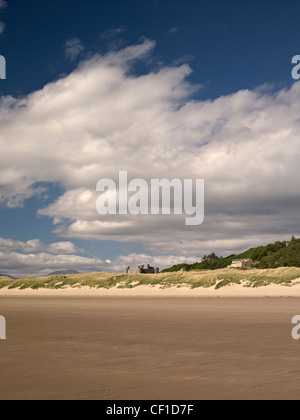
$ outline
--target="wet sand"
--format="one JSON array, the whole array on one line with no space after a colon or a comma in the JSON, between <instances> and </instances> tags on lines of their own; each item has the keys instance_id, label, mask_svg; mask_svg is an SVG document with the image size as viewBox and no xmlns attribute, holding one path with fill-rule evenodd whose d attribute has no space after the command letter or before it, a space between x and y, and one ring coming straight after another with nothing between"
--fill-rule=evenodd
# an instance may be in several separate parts
<instances>
[{"instance_id":1,"label":"wet sand","mask_svg":"<svg viewBox=\"0 0 300 420\"><path fill-rule=\"evenodd\" d=\"M218 298L66 297L14 297L0 297L0 314L7 318L7 341L0 341L0 399L105 399L197 399L300 399L300 341L293 341L291 337L291 318L300 313L300 298Z\"/></svg>"}]
</instances>

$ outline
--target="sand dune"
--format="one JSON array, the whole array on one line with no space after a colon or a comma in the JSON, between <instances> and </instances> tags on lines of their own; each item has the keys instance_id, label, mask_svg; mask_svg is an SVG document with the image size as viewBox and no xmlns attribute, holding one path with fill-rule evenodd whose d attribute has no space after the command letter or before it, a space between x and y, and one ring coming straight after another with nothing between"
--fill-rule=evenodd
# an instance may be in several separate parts
<instances>
[{"instance_id":1,"label":"sand dune","mask_svg":"<svg viewBox=\"0 0 300 420\"><path fill-rule=\"evenodd\" d=\"M141 296L214 297L300 297L300 268L283 268L264 270L240 270L224 269L212 271L201 271L173 273L163 273L155 275L126 275L100 272L96 273L61 275L36 278L32 277L16 280L0 277L0 296L130 296Z\"/></svg>"},{"instance_id":2,"label":"sand dune","mask_svg":"<svg viewBox=\"0 0 300 420\"><path fill-rule=\"evenodd\" d=\"M108 289L101 289L85 287L75 288L68 287L61 289L40 289L36 290L28 289L23 290L15 289L10 290L6 288L0 289L0 297L9 296L67 296L79 296L118 297L148 297L235 297L300 297L300 284L288 287L280 285L272 285L256 288L247 288L242 285L230 285L218 290L214 288L201 288L193 289L186 287L174 287L163 289L158 286L142 286L132 289L120 289L116 287Z\"/></svg>"}]
</instances>

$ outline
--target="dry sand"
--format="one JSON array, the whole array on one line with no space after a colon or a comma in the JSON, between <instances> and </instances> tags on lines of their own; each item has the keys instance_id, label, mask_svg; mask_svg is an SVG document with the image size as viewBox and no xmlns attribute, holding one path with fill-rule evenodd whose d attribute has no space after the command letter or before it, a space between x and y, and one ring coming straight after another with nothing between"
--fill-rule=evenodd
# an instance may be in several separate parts
<instances>
[{"instance_id":1,"label":"dry sand","mask_svg":"<svg viewBox=\"0 0 300 420\"><path fill-rule=\"evenodd\" d=\"M0 341L0 399L207 399L298 399L300 395L300 343L291 339L291 318L300 312L300 298L294 298L229 298L141 297L77 296L30 296L20 295L0 297L0 314L6 316L8 341Z\"/></svg>"}]
</instances>

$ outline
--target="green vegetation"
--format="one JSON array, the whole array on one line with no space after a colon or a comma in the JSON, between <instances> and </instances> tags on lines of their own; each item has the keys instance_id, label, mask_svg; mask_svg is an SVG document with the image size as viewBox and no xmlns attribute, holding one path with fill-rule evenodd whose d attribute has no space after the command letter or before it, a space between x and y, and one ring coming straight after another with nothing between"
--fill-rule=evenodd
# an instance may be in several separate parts
<instances>
[{"instance_id":1,"label":"green vegetation","mask_svg":"<svg viewBox=\"0 0 300 420\"><path fill-rule=\"evenodd\" d=\"M188 287L192 289L201 288L211 288L220 289L226 286L237 284L247 287L262 287L272 284L279 284L291 287L300 277L300 240L293 237L290 242L278 242L262 247L252 248L241 254L222 258L213 253L203 258L202 262L191 265L183 264L177 265L159 274L154 275L134 274L130 275L105 273L76 274L76 272L64 275L60 274L37 278L31 277L20 279L16 279L6 276L0 276L0 289L30 289L34 290L43 289L49 289L56 290L68 288L80 288L84 287L101 289L109 289L115 287L121 289L131 289L141 286L158 287L164 289L174 287ZM227 269L234 259L249 258L255 262L255 268L250 270L242 269ZM183 269L187 271L179 271Z\"/></svg>"},{"instance_id":2,"label":"green vegetation","mask_svg":"<svg viewBox=\"0 0 300 420\"><path fill-rule=\"evenodd\" d=\"M178 264L162 272L177 272L183 269L188 271L201 270L216 270L228 267L234 259L242 259L247 258L252 259L255 263L255 268L264 269L284 267L300 267L300 239L292 237L291 241L278 242L265 246L261 246L256 248L252 248L238 255L233 255L223 258L224 257L219 257L214 253L207 256L204 256L201 262L190 265L186 264Z\"/></svg>"},{"instance_id":3,"label":"green vegetation","mask_svg":"<svg viewBox=\"0 0 300 420\"><path fill-rule=\"evenodd\" d=\"M300 277L300 268L288 268L240 270L228 269L193 271L177 273L163 273L155 275L148 275L136 274L128 275L105 273L97 273L70 275L61 276L61 275L38 278L31 277L16 280L6 277L0 277L0 289L6 288L11 289L30 289L34 290L41 289L49 289L56 290L68 288L80 288L85 287L99 289L108 289L116 287L120 289L131 289L143 286L157 287L164 289L175 287L179 288L184 287L188 287L192 289L201 288L211 288L220 289L226 286L238 284L248 287L260 287L272 284L279 284L287 286L293 286Z\"/></svg>"}]
</instances>

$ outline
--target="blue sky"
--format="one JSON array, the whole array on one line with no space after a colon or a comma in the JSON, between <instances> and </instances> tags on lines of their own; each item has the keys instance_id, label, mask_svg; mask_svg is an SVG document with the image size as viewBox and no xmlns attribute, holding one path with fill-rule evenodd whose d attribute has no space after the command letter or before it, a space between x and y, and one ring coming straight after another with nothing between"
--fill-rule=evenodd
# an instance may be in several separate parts
<instances>
[{"instance_id":1,"label":"blue sky","mask_svg":"<svg viewBox=\"0 0 300 420\"><path fill-rule=\"evenodd\" d=\"M8 3L8 7L2 15L7 28L1 39L1 49L8 61L9 79L1 87L1 91L6 94L23 94L38 89L61 74L72 70L73 65L64 61L64 52L62 46L67 38L78 37L84 42L90 53L104 51L109 47L109 41L103 37L103 33L119 28L124 30L119 36L125 44L135 43L141 36L157 40L156 59L167 63L180 59L191 59L194 72L192 79L207 86L202 96L214 97L244 88L251 88L264 83L290 83L289 63L298 48L299 31L298 18L300 6L297 1L194 1L171 0L167 1L96 1L88 0L84 2L71 0L43 2L15 0Z\"/></svg>"},{"instance_id":2,"label":"blue sky","mask_svg":"<svg viewBox=\"0 0 300 420\"><path fill-rule=\"evenodd\" d=\"M210 251L227 254L299 233L299 188L296 183L299 165L298 124L299 86L291 77L292 57L300 53L299 1L193 1L189 0L97 1L56 0L39 2L31 0L7 0L0 13L3 31L0 35L0 53L7 59L7 80L0 80L0 125L0 145L2 152L0 183L0 271L16 275L29 274L44 274L55 269L74 268L80 271L99 270L120 270L124 266L150 262L163 268L177 262L194 262ZM95 186L100 177L116 177L119 170L128 170L134 175L147 179L158 176L204 178L206 182L206 220L203 226L192 229L182 226L178 219L142 218L100 220L95 211Z\"/></svg>"},{"instance_id":3,"label":"blue sky","mask_svg":"<svg viewBox=\"0 0 300 420\"><path fill-rule=\"evenodd\" d=\"M119 28L124 30L119 36L125 44L135 43L142 36L158 41L155 53L157 61L170 63L181 58L191 60L194 72L193 81L207 84L202 96L214 97L244 88L251 88L266 83L290 83L290 60L298 48L300 31L298 21L300 5L297 1L187 1L174 0L166 1L96 1L88 0L84 2L71 0L44 2L16 0L9 2L2 19L6 25L6 30L1 39L1 52L7 58L9 76L6 84L2 83L1 90L4 94L24 94L40 88L63 73L71 71L74 65L64 61L64 52L62 46L67 38L78 37L84 42L90 53L104 51L110 46L108 40L102 37L104 32Z\"/></svg>"}]
</instances>

